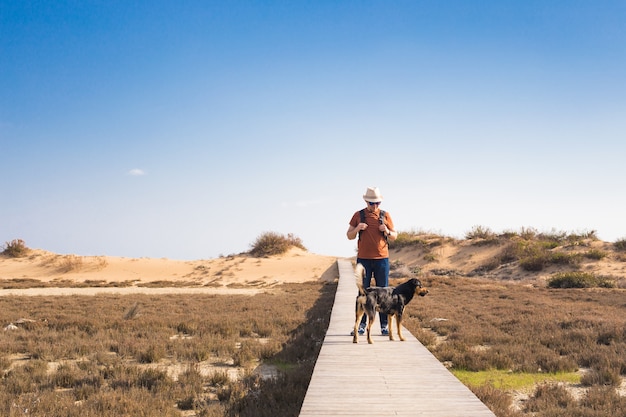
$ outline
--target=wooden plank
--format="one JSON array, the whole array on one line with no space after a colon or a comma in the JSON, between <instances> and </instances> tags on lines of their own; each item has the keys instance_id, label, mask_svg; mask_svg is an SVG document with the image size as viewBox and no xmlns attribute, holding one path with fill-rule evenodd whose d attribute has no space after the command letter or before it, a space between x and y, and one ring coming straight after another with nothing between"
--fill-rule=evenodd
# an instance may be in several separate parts
<instances>
[{"instance_id":1,"label":"wooden plank","mask_svg":"<svg viewBox=\"0 0 626 417\"><path fill-rule=\"evenodd\" d=\"M496 417L493 413L466 387L455 377L407 330L402 328L406 341L390 341L387 336L381 336L378 320L372 327L374 344L369 345L365 336L359 337L359 344L353 344L350 332L354 325L354 304L357 291L352 263L348 260L338 260L340 277L329 326L300 413L300 417L343 416L417 416L440 417ZM415 299L407 308L419 308L419 299Z\"/></svg>"}]
</instances>

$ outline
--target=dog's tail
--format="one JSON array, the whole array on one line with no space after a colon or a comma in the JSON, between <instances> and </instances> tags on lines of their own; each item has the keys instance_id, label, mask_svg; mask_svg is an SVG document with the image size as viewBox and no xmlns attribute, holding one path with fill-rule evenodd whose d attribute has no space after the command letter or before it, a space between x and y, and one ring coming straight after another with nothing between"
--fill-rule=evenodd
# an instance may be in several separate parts
<instances>
[{"instance_id":1,"label":"dog's tail","mask_svg":"<svg viewBox=\"0 0 626 417\"><path fill-rule=\"evenodd\" d=\"M359 295L365 295L365 290L363 286L363 278L365 274L365 269L363 265L359 263L357 263L355 269L355 276L356 284L358 288L359 292Z\"/></svg>"}]
</instances>

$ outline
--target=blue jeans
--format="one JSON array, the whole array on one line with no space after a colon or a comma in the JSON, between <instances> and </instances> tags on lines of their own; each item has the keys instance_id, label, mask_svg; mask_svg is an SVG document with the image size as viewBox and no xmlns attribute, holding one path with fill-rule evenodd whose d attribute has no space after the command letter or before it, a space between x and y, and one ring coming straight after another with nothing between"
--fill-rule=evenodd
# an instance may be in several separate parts
<instances>
[{"instance_id":1,"label":"blue jeans","mask_svg":"<svg viewBox=\"0 0 626 417\"><path fill-rule=\"evenodd\" d=\"M378 287L384 287L388 286L389 266L389 258L377 259L367 259L357 258L357 263L362 264L365 270L365 274L363 280L364 289L370 287L370 283L373 275L375 281L375 285ZM388 318L387 314L379 313L381 329L388 326ZM365 325L367 321L367 315L364 315L361 321L361 325Z\"/></svg>"}]
</instances>

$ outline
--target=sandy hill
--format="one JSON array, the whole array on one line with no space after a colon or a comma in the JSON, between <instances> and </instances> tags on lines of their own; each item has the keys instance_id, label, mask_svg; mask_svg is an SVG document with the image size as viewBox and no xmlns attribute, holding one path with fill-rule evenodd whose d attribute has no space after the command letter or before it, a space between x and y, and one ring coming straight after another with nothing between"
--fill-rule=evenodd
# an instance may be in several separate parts
<instances>
[{"instance_id":1,"label":"sandy hill","mask_svg":"<svg viewBox=\"0 0 626 417\"><path fill-rule=\"evenodd\" d=\"M576 239L560 241L547 240L539 238L527 240L517 236L509 237L496 236L488 239L475 239L457 240L434 235L422 235L409 245L394 248L391 252L390 260L398 269L433 275L455 275L510 280L546 280L558 272L581 271L600 276L612 278L617 282L626 282L626 253L613 244L595 239Z\"/></svg>"},{"instance_id":2,"label":"sandy hill","mask_svg":"<svg viewBox=\"0 0 626 417\"><path fill-rule=\"evenodd\" d=\"M162 259L95 256L62 255L40 250L30 250L27 256L16 258L0 255L0 288L25 288L35 286L58 287L69 286L114 287L120 288L137 287L201 287L214 289L244 287L265 288L282 283L293 283L320 279L332 281L338 277L335 257L317 255L297 248L293 248L285 254L266 258L254 258L244 254L205 260L185 261Z\"/></svg>"},{"instance_id":3,"label":"sandy hill","mask_svg":"<svg viewBox=\"0 0 626 417\"><path fill-rule=\"evenodd\" d=\"M263 289L282 283L293 283L321 279L331 281L338 277L335 257L317 255L294 247L283 255L261 258L254 258L245 253L216 259L185 261L164 259L63 255L32 248L26 256L15 258L0 254L0 288L9 289L39 287L51 287L178 288L230 289L239 288ZM416 273L423 276L467 276L528 282L545 280L557 272L568 271L580 271L611 278L621 287L626 287L626 252L613 244L589 238L555 240L525 239L518 236L495 236L485 239L457 240L436 235L420 234L391 245L392 277L403 278Z\"/></svg>"}]
</instances>

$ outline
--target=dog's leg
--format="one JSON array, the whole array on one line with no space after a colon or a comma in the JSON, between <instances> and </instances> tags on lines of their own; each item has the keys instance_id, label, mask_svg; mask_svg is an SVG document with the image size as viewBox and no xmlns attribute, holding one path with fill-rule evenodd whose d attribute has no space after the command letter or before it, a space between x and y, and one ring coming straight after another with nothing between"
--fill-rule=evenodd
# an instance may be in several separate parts
<instances>
[{"instance_id":1,"label":"dog's leg","mask_svg":"<svg viewBox=\"0 0 626 417\"><path fill-rule=\"evenodd\" d=\"M405 341L405 338L403 337L401 329L402 329L402 325L401 327L402 321L402 316L403 316L402 312L400 312L396 314L396 318L397 330L399 338L401 341Z\"/></svg>"},{"instance_id":2,"label":"dog's leg","mask_svg":"<svg viewBox=\"0 0 626 417\"><path fill-rule=\"evenodd\" d=\"M369 344L372 344L373 342L372 338L371 337L371 330L373 323L374 322L376 313L370 314L369 310L367 313L368 317L367 330L367 339Z\"/></svg>"},{"instance_id":3,"label":"dog's leg","mask_svg":"<svg viewBox=\"0 0 626 417\"><path fill-rule=\"evenodd\" d=\"M353 331L353 343L358 343L358 331L360 322L363 315L363 313L356 315L356 318Z\"/></svg>"},{"instance_id":4,"label":"dog's leg","mask_svg":"<svg viewBox=\"0 0 626 417\"><path fill-rule=\"evenodd\" d=\"M353 343L358 343L358 331L359 325L364 314L365 313L362 305L359 301L359 298L357 297L356 305L355 310L355 322L353 332Z\"/></svg>"},{"instance_id":5,"label":"dog's leg","mask_svg":"<svg viewBox=\"0 0 626 417\"><path fill-rule=\"evenodd\" d=\"M393 341L394 340L392 327L394 314L390 314L386 317L388 317L388 324L389 340Z\"/></svg>"}]
</instances>

